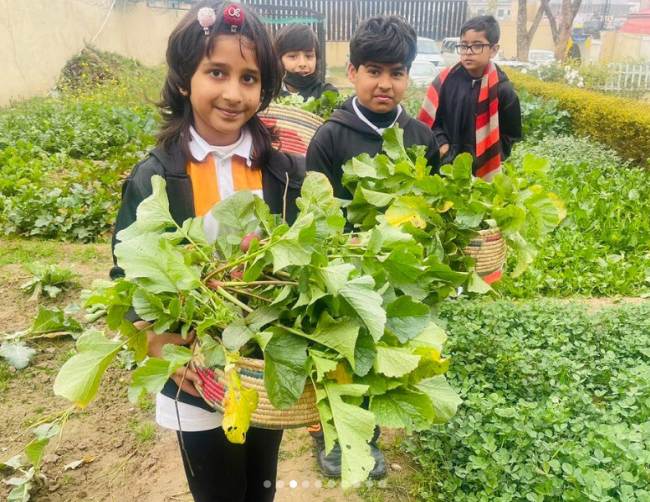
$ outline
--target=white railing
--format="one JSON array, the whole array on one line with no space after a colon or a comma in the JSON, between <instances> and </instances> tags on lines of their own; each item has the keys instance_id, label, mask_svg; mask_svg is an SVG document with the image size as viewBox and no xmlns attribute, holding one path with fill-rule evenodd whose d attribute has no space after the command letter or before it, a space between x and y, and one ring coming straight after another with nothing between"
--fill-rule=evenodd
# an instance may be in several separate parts
<instances>
[{"instance_id":1,"label":"white railing","mask_svg":"<svg viewBox=\"0 0 650 502\"><path fill-rule=\"evenodd\" d=\"M602 90L614 92L641 91L646 91L650 92L650 63L610 63L608 66L608 75L606 83L602 86Z\"/></svg>"}]
</instances>

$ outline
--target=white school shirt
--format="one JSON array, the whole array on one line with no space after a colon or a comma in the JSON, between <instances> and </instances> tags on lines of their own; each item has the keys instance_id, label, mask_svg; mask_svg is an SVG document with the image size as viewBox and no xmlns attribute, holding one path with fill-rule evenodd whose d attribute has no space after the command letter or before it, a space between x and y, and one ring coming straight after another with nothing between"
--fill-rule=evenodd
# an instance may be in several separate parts
<instances>
[{"instance_id":1,"label":"white school shirt","mask_svg":"<svg viewBox=\"0 0 650 502\"><path fill-rule=\"evenodd\" d=\"M190 127L191 140L189 146L190 152L195 160L202 163L208 155L213 155L217 178L220 200L224 200L235 193L231 161L233 154L245 159L249 167L252 162L252 136L247 129L243 129L239 138L234 144L223 146L213 146L206 142L193 127ZM212 412L186 403L178 402L178 409L182 431L191 432L216 429L222 425L223 415L217 411ZM156 421L161 427L179 431L179 421L176 412L176 405L175 400L158 392L156 399ZM218 223L212 216L211 212L204 214L204 229L209 242L213 242L216 238L218 231ZM262 191L252 191L257 195L262 197Z\"/></svg>"}]
</instances>

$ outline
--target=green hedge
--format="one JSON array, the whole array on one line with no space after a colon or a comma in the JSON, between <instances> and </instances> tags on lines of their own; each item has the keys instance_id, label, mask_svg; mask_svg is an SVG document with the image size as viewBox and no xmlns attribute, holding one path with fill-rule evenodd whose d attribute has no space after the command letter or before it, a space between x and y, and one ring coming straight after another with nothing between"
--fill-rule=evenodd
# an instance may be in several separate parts
<instances>
[{"instance_id":1,"label":"green hedge","mask_svg":"<svg viewBox=\"0 0 650 502\"><path fill-rule=\"evenodd\" d=\"M523 89L535 95L548 99L556 100L562 108L570 112L572 129L576 134L589 137L616 150L624 159L628 159L645 166L650 158L650 104L639 101L610 96L596 92L567 86L559 83L548 83L516 71L509 71L508 75L518 90Z\"/></svg>"}]
</instances>

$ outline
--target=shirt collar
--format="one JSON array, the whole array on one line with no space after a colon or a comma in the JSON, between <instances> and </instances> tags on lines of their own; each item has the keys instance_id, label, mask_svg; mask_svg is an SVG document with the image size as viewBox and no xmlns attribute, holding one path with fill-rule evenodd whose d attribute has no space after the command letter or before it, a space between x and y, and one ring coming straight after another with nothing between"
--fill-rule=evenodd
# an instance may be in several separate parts
<instances>
[{"instance_id":1,"label":"shirt collar","mask_svg":"<svg viewBox=\"0 0 650 502\"><path fill-rule=\"evenodd\" d=\"M243 128L239 139L234 143L230 145L220 146L215 146L211 145L203 138L199 134L192 125L190 131L191 140L189 144L189 148L193 158L199 162L203 162L209 153L214 153L218 158L223 159L231 156L236 155L246 160L247 165L250 167L252 163L252 136L248 128Z\"/></svg>"},{"instance_id":2,"label":"shirt collar","mask_svg":"<svg viewBox=\"0 0 650 502\"><path fill-rule=\"evenodd\" d=\"M352 104L354 111L358 118L371 128L374 131L381 136L386 129L394 126L397 122L403 110L401 105L397 104L397 114L393 122L388 127L384 128L379 128L364 116L360 110L357 103L357 97L355 96L352 101Z\"/></svg>"}]
</instances>

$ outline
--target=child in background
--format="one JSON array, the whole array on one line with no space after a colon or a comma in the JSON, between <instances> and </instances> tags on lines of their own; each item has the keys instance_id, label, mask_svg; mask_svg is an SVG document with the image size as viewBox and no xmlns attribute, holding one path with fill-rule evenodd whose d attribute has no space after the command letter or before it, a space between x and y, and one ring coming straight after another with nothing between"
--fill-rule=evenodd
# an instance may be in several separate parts
<instances>
[{"instance_id":1,"label":"child in background","mask_svg":"<svg viewBox=\"0 0 650 502\"><path fill-rule=\"evenodd\" d=\"M403 129L405 146L426 145L429 165L438 168L438 146L429 128L409 115L400 104L409 85L409 71L416 54L416 35L414 29L400 18L393 16L377 16L365 20L355 32L350 42L350 63L348 67L348 77L355 87L355 95L345 102L316 133L310 144L307 154L307 169L321 172L327 175L334 189L335 196L347 200L353 197L341 184L342 167L348 160L362 153L376 156L382 149L382 131L396 124Z\"/></svg>"},{"instance_id":2,"label":"child in background","mask_svg":"<svg viewBox=\"0 0 650 502\"><path fill-rule=\"evenodd\" d=\"M404 130L404 146L426 145L429 165L438 168L438 146L429 128L409 115L400 105L409 84L409 70L416 54L416 34L413 28L400 18L392 16L378 16L367 19L359 26L350 42L350 63L348 67L348 77L355 87L356 95L346 101L340 109L335 110L329 120L318 129L309 146L307 153L307 169L324 173L332 184L335 196L349 201L353 196L342 185L342 166L352 158L363 153L376 156L382 149L382 131L396 124ZM329 455L325 455L323 434L318 426L309 430L316 441L318 450L317 459L321 470L326 476L339 477L341 472L341 455L338 443ZM384 476L386 472L384 458L376 443L379 433L378 427L370 446L376 464L370 476L376 478Z\"/></svg>"},{"instance_id":3,"label":"child in background","mask_svg":"<svg viewBox=\"0 0 650 502\"><path fill-rule=\"evenodd\" d=\"M312 97L318 99L326 91L338 92L337 88L331 84L322 82L319 77L321 60L319 43L315 33L309 25L287 25L280 29L276 35L274 45L285 73L281 95L299 94L305 100Z\"/></svg>"},{"instance_id":4,"label":"child in background","mask_svg":"<svg viewBox=\"0 0 650 502\"><path fill-rule=\"evenodd\" d=\"M263 24L255 14L241 5L211 1L198 3L181 21L170 36L167 51L168 72L162 93L161 107L163 122L156 147L145 160L138 164L125 182L114 235L135 222L137 206L152 193L151 177L158 174L165 179L171 214L179 225L187 218L204 215L207 239L215 240L218 225L209 211L215 204L240 190L250 190L261 195L274 213L282 215L285 192L288 218L292 219L296 213L295 201L304 175L304 158L291 157L272 149L272 135L257 116L279 93L282 75L271 41ZM163 427L175 430L184 444L183 463L191 492L196 502L236 501L257 502L272 501L274 497L279 448L282 437L282 430L249 429L245 444L232 444L226 439L222 426L222 415L211 409L196 391L201 382L196 372L183 368L171 376L156 400L156 421ZM148 331L148 355L160 358L164 344L188 345L192 340L173 333L156 334ZM132 312L129 317L142 330L149 326ZM116 261L110 276L115 279L125 274ZM182 381L178 407L180 418L176 417L175 398Z\"/></svg>"},{"instance_id":5,"label":"child in background","mask_svg":"<svg viewBox=\"0 0 650 502\"><path fill-rule=\"evenodd\" d=\"M457 47L461 61L453 67L443 70L436 78L429 88L418 118L431 128L440 146L440 155L443 163L451 162L459 153L468 152L474 157L474 175L490 180L500 170L501 162L510 155L513 143L521 139L522 133L520 104L512 85L505 74L491 59L497 55L499 48L500 28L494 16L478 16L467 21L461 28L461 39Z\"/></svg>"}]
</instances>

